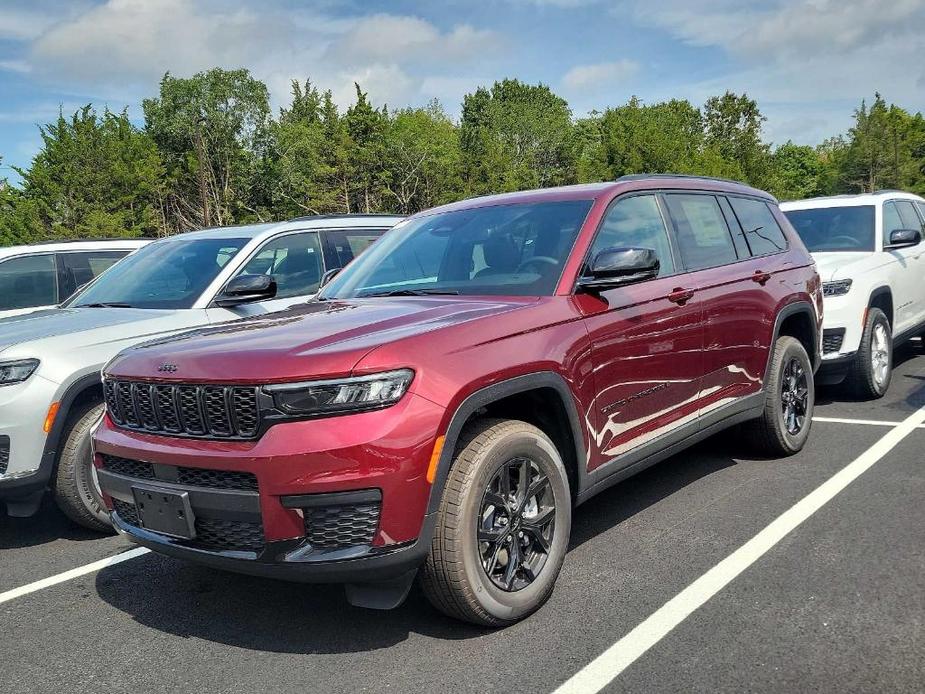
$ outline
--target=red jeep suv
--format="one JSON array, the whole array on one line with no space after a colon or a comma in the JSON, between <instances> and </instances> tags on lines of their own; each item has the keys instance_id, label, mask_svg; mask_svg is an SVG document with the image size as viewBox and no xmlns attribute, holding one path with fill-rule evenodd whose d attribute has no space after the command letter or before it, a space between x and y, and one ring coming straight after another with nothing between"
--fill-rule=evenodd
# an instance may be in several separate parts
<instances>
[{"instance_id":1,"label":"red jeep suv","mask_svg":"<svg viewBox=\"0 0 925 694\"><path fill-rule=\"evenodd\" d=\"M416 575L435 606L453 616L482 625L507 625L535 611L550 596L568 547L573 508L598 492L715 432L741 422L764 453L777 457L800 451L810 431L823 299L813 261L770 195L731 181L664 175L626 177L614 182L482 197L423 212L399 224L330 282L316 299L289 310L158 340L123 352L103 369L107 412L95 435L95 466L116 529L155 551L218 568L301 581L346 583L351 603L388 609L403 601Z\"/></svg>"}]
</instances>

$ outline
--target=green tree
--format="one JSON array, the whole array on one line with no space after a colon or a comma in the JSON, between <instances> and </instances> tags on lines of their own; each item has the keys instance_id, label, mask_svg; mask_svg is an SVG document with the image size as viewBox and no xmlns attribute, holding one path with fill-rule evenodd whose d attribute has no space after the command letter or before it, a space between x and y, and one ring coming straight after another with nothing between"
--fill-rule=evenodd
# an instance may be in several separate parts
<instances>
[{"instance_id":1,"label":"green tree","mask_svg":"<svg viewBox=\"0 0 925 694\"><path fill-rule=\"evenodd\" d=\"M158 153L152 140L133 126L124 112L116 114L107 110L99 117L89 104L74 113L70 119L60 115L56 122L41 127L42 147L28 170L18 170L23 180L21 193L6 195L6 204L15 210L21 232L28 238L83 237L156 235L161 227L157 205L163 171Z\"/></svg>"},{"instance_id":2,"label":"green tree","mask_svg":"<svg viewBox=\"0 0 925 694\"><path fill-rule=\"evenodd\" d=\"M574 134L573 139L575 150L574 156L576 171L576 181L582 183L603 181L612 178L611 168L608 163L604 138L603 117L601 113L593 111L587 117L577 119L574 125Z\"/></svg>"},{"instance_id":3,"label":"green tree","mask_svg":"<svg viewBox=\"0 0 925 694\"><path fill-rule=\"evenodd\" d=\"M829 192L826 162L821 151L810 146L801 146L789 141L775 149L770 161L770 191L781 199L798 199L823 195Z\"/></svg>"},{"instance_id":4,"label":"green tree","mask_svg":"<svg viewBox=\"0 0 925 694\"><path fill-rule=\"evenodd\" d=\"M495 83L490 90L482 88L464 98L460 131L460 141L464 182L469 193L480 194L558 185L575 182L576 178L571 112L566 101L555 94L545 85L529 85L516 80L508 79Z\"/></svg>"},{"instance_id":5,"label":"green tree","mask_svg":"<svg viewBox=\"0 0 925 694\"><path fill-rule=\"evenodd\" d=\"M166 167L164 215L171 230L178 230L262 219L268 193L265 178L268 166L270 108L267 86L244 69L229 71L217 68L186 78L177 78L166 73L160 84L159 97L143 100L146 130L158 145Z\"/></svg>"},{"instance_id":6,"label":"green tree","mask_svg":"<svg viewBox=\"0 0 925 694\"><path fill-rule=\"evenodd\" d=\"M761 113L756 101L743 94L739 96L728 90L724 95L708 99L703 109L704 143L706 148L714 150L724 160L732 164L733 176L758 187L766 187L770 170L770 147L762 141L762 126L766 119Z\"/></svg>"},{"instance_id":7,"label":"green tree","mask_svg":"<svg viewBox=\"0 0 925 694\"><path fill-rule=\"evenodd\" d=\"M347 143L347 161L350 167L352 188L350 207L355 211L368 213L381 209L384 192L384 142L388 119L387 109L378 110L374 108L358 84L355 84L357 102L348 109L344 117L344 123L349 139Z\"/></svg>"},{"instance_id":8,"label":"green tree","mask_svg":"<svg viewBox=\"0 0 925 694\"><path fill-rule=\"evenodd\" d=\"M460 196L461 179L459 175L460 157L458 129L447 115L438 101L434 100L426 108L408 108L395 112L389 120L385 135L384 154L385 175L384 180L386 206L398 212L408 214L456 199Z\"/></svg>"}]
</instances>

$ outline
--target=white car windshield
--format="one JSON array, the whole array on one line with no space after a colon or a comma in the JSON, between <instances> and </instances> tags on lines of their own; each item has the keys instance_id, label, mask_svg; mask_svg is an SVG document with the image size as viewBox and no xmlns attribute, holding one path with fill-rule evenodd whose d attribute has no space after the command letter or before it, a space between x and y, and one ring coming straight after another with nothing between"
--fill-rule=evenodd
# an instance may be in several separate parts
<instances>
[{"instance_id":1,"label":"white car windshield","mask_svg":"<svg viewBox=\"0 0 925 694\"><path fill-rule=\"evenodd\" d=\"M875 207L871 205L848 206L786 210L784 213L810 252L873 252L875 248Z\"/></svg>"},{"instance_id":2,"label":"white car windshield","mask_svg":"<svg viewBox=\"0 0 925 694\"><path fill-rule=\"evenodd\" d=\"M95 282L69 300L66 305L72 307L100 307L166 309L189 309L222 269L249 242L249 238L219 238L181 239L173 238L148 245L114 266L106 272Z\"/></svg>"}]
</instances>

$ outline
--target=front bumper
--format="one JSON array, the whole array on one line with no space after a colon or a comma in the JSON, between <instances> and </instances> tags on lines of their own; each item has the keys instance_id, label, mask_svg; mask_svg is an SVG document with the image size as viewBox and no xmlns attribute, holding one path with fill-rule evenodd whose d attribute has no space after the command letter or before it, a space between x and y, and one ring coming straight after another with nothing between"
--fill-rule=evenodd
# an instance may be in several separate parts
<instances>
[{"instance_id":1,"label":"front bumper","mask_svg":"<svg viewBox=\"0 0 925 694\"><path fill-rule=\"evenodd\" d=\"M431 518L426 514L431 489L425 475L444 410L429 401L409 393L400 403L387 409L339 417L275 424L257 441L206 440L166 437L121 429L106 416L94 437L95 459L100 483L116 529L157 552L243 573L312 582L358 582L386 580L418 567L429 547ZM179 539L143 528L133 489L142 488L186 494L195 520L194 538Z\"/></svg>"},{"instance_id":2,"label":"front bumper","mask_svg":"<svg viewBox=\"0 0 925 694\"><path fill-rule=\"evenodd\" d=\"M57 399L60 386L42 377L37 373L23 383L0 387L0 500L16 500L31 496L42 491L49 480L54 460L46 460L45 446L48 435L43 431L43 425L50 406Z\"/></svg>"},{"instance_id":3,"label":"front bumper","mask_svg":"<svg viewBox=\"0 0 925 694\"><path fill-rule=\"evenodd\" d=\"M858 350L862 338L865 307L858 307L850 290L847 295L836 297L828 297L824 299L824 311L823 326L824 336L829 336L828 347L824 346L822 356L822 367L831 368L841 362L849 361Z\"/></svg>"}]
</instances>

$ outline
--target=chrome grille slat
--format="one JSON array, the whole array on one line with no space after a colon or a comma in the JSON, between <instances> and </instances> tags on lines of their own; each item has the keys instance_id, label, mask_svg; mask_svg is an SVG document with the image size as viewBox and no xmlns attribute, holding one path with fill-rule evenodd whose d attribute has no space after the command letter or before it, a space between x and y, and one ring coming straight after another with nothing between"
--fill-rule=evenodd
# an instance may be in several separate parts
<instances>
[{"instance_id":1,"label":"chrome grille slat","mask_svg":"<svg viewBox=\"0 0 925 694\"><path fill-rule=\"evenodd\" d=\"M260 429L260 416L258 406L258 388L254 386L229 386L189 384L166 385L106 378L104 382L104 393L107 408L113 421L121 427L157 434L220 439L250 439L256 437Z\"/></svg>"}]
</instances>

